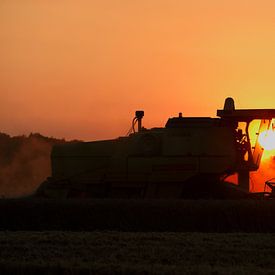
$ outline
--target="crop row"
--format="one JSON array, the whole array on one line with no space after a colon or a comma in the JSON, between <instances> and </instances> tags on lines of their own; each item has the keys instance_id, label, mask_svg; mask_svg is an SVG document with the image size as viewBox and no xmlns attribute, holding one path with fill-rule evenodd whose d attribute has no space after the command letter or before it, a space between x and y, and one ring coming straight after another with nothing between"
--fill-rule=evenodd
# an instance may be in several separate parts
<instances>
[{"instance_id":1,"label":"crop row","mask_svg":"<svg viewBox=\"0 0 275 275\"><path fill-rule=\"evenodd\" d=\"M121 232L63 232L59 231L29 232L0 232L0 274L65 274L75 275L82 274L233 274L274 274L275 266L275 234L234 233L228 234L206 233L175 233L153 232L149 233Z\"/></svg>"}]
</instances>

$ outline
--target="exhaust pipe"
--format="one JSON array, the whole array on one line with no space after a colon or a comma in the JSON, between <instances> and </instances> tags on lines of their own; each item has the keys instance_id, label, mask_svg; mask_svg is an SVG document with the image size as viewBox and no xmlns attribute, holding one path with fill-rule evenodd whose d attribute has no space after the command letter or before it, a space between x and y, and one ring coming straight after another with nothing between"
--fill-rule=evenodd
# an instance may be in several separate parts
<instances>
[{"instance_id":1,"label":"exhaust pipe","mask_svg":"<svg viewBox=\"0 0 275 275\"><path fill-rule=\"evenodd\" d=\"M138 131L139 133L142 129L142 119L144 115L144 111L136 111L135 116L137 120L138 124Z\"/></svg>"}]
</instances>

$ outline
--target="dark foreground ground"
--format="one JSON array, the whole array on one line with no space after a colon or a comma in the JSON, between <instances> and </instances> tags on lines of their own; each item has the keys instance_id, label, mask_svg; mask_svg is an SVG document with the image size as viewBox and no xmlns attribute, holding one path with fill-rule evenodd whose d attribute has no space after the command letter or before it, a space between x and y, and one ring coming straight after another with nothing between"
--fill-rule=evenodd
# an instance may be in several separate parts
<instances>
[{"instance_id":1,"label":"dark foreground ground","mask_svg":"<svg viewBox=\"0 0 275 275\"><path fill-rule=\"evenodd\" d=\"M157 232L217 232L221 233L234 232L275 233L275 200L237 200L233 201L203 200L180 200L176 201L162 200L84 200L68 200L24 199L5 199L0 201L0 230L21 231L44 231L51 230L74 231L99 231L106 230L110 231Z\"/></svg>"},{"instance_id":2,"label":"dark foreground ground","mask_svg":"<svg viewBox=\"0 0 275 275\"><path fill-rule=\"evenodd\" d=\"M275 274L275 234L249 234L233 233L229 234L205 233L167 233L101 232L66 232L47 231L43 232L0 232L0 274L7 274Z\"/></svg>"},{"instance_id":3,"label":"dark foreground ground","mask_svg":"<svg viewBox=\"0 0 275 275\"><path fill-rule=\"evenodd\" d=\"M153 200L149 201L109 200L56 200L34 199L5 199L0 201L0 274L102 274L275 274L275 201L246 200L232 201L197 200L191 201L169 201Z\"/></svg>"}]
</instances>

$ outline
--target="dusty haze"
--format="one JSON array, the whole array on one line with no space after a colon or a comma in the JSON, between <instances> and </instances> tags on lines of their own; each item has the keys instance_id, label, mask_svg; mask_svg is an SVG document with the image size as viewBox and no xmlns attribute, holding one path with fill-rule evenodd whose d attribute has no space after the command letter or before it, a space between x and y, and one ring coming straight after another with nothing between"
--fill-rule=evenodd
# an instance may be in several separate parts
<instances>
[{"instance_id":1,"label":"dusty haze","mask_svg":"<svg viewBox=\"0 0 275 275\"><path fill-rule=\"evenodd\" d=\"M9 137L11 136L1 133L0 134L0 197L18 197L32 194L40 184L43 181L51 174L50 167L50 156L52 145L65 142L64 140L59 140L42 136L39 134L32 134L27 137L23 136Z\"/></svg>"}]
</instances>

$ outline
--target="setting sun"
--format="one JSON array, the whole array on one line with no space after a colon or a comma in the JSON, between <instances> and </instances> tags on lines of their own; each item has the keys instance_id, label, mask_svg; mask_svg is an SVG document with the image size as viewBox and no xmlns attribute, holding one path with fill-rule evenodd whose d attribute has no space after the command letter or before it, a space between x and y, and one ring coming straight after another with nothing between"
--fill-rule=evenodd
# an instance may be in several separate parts
<instances>
[{"instance_id":1,"label":"setting sun","mask_svg":"<svg viewBox=\"0 0 275 275\"><path fill-rule=\"evenodd\" d=\"M267 150L271 150L275 149L275 131L273 130L268 130L260 133L259 138L259 142L264 149Z\"/></svg>"}]
</instances>

